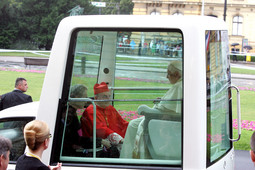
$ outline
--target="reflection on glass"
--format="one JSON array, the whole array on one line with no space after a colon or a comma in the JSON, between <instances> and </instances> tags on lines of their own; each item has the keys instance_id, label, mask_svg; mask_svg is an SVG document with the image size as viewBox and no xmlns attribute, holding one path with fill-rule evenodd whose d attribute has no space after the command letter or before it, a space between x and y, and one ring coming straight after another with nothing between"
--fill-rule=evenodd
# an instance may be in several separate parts
<instances>
[{"instance_id":1,"label":"reflection on glass","mask_svg":"<svg viewBox=\"0 0 255 170\"><path fill-rule=\"evenodd\" d=\"M220 157L227 152L230 148L231 144L229 140L230 136L229 121L230 112L229 107L229 92L228 88L230 84L230 66L227 58L228 54L227 45L228 47L227 36L228 36L226 31L206 31L206 43L207 79L207 122L207 137L208 159L212 162Z\"/></svg>"}]
</instances>

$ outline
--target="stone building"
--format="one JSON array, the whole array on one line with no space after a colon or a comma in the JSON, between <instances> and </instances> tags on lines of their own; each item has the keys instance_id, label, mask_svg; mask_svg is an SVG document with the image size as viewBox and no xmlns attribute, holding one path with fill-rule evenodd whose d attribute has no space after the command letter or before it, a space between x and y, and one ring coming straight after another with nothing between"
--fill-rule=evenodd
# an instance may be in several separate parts
<instances>
[{"instance_id":1,"label":"stone building","mask_svg":"<svg viewBox=\"0 0 255 170\"><path fill-rule=\"evenodd\" d=\"M224 4L225 0L163 0L132 0L134 4L133 14L136 15L201 15L217 17L224 20ZM249 52L255 52L255 17L255 0L227 0L226 21L228 26L229 36L229 43L239 43L240 45L235 47L242 51L243 51L242 46L249 45L254 48ZM204 10L201 9L204 3Z\"/></svg>"}]
</instances>

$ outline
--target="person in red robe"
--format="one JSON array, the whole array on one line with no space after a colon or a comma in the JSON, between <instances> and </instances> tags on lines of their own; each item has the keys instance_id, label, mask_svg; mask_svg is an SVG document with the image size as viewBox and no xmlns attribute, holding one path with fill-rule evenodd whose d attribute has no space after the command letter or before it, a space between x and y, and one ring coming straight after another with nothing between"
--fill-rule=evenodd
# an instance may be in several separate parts
<instances>
[{"instance_id":1,"label":"person in red robe","mask_svg":"<svg viewBox=\"0 0 255 170\"><path fill-rule=\"evenodd\" d=\"M112 145L115 145L122 144L123 140L125 136L126 130L129 122L123 119L112 105L110 105L111 101L97 101L99 102L95 102L96 106L96 137L104 139L108 139ZM81 118L82 132L84 137L92 137L93 135L93 105L91 104L84 112ZM109 100L111 96L107 85L104 81L100 84L95 84L94 89L94 94L95 100Z\"/></svg>"}]
</instances>

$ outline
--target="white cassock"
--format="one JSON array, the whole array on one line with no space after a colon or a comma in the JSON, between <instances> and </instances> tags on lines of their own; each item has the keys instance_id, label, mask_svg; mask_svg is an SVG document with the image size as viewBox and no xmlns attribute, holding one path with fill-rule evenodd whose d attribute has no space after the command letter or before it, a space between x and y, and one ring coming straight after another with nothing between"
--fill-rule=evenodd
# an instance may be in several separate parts
<instances>
[{"instance_id":1,"label":"white cassock","mask_svg":"<svg viewBox=\"0 0 255 170\"><path fill-rule=\"evenodd\" d=\"M143 125L144 127L144 117L141 117L130 121L126 133L120 156L120 158L132 158L149 159L150 157L148 153L147 147L144 146L143 132L144 130ZM181 101L160 101L159 103L154 105L153 108L149 108L148 106L144 105L139 106L138 111L139 115L143 112L147 112L155 114L158 113L165 113L170 112L168 113L174 112L178 115L181 115L182 103ZM182 99L182 79L181 79L173 85L166 93L161 99L170 100L178 99Z\"/></svg>"}]
</instances>

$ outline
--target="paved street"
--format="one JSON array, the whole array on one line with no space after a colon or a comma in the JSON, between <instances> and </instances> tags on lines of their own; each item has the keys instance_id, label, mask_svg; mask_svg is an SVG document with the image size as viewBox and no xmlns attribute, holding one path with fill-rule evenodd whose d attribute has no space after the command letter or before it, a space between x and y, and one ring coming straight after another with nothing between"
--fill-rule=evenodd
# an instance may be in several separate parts
<instances>
[{"instance_id":1,"label":"paved street","mask_svg":"<svg viewBox=\"0 0 255 170\"><path fill-rule=\"evenodd\" d=\"M235 170L250 170L255 169L255 167L251 160L249 151L237 150L235 150Z\"/></svg>"}]
</instances>

